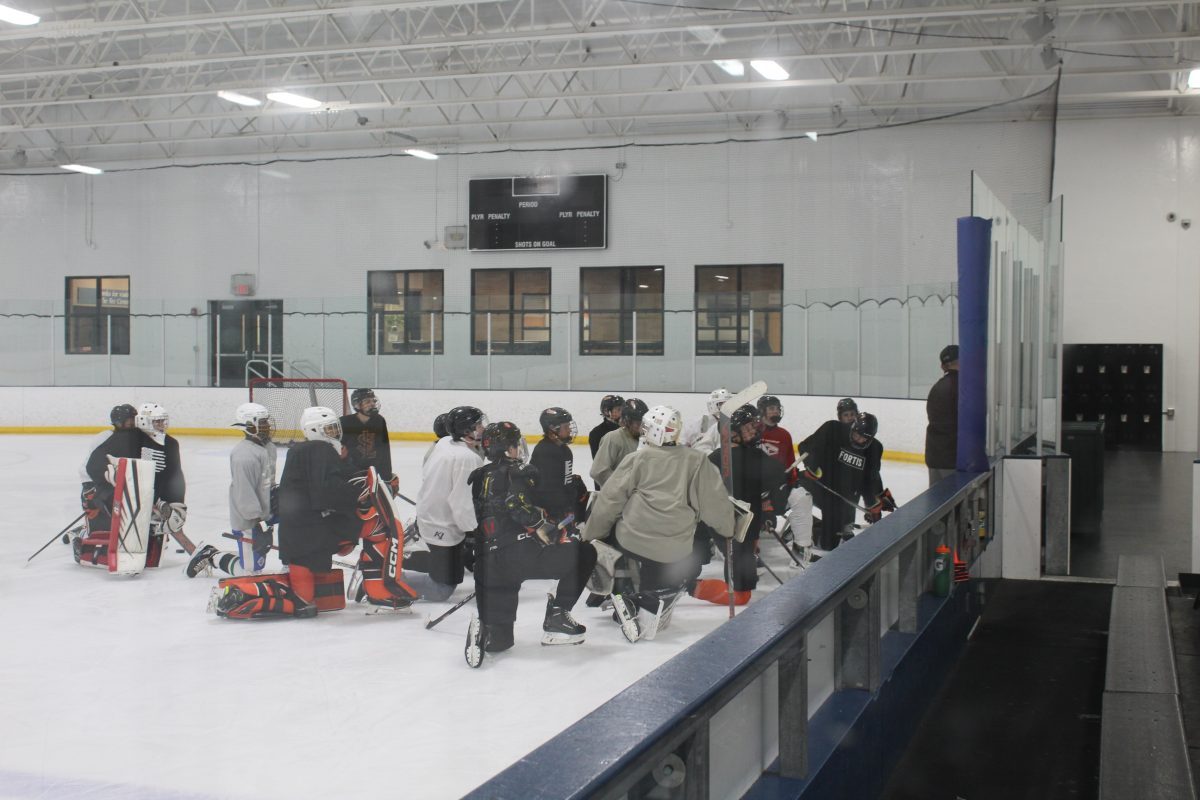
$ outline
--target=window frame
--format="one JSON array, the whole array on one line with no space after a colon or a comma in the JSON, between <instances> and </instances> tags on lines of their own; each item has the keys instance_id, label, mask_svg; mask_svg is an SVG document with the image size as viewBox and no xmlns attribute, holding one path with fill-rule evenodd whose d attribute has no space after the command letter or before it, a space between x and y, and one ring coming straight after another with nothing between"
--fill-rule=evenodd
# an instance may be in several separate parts
<instances>
[{"instance_id":1,"label":"window frame","mask_svg":"<svg viewBox=\"0 0 1200 800\"><path fill-rule=\"evenodd\" d=\"M659 325L659 339L650 341L641 340L641 328L637 345L637 355L660 356L665 354L665 265L638 265L634 266L610 266L580 267L579 322L579 356L629 356L633 354L633 311L639 312L639 322L647 315L657 316ZM616 271L617 275L618 308L593 308L588 303L589 293L586 288L586 274L597 275ZM618 314L618 337L615 349L611 347L613 342L598 342L590 337L590 317L594 314ZM639 295L637 274L638 270L649 270L659 274L661 283L656 293L653 289L647 289L646 294L657 294L658 306L656 310L638 309L637 302ZM597 352L600 343L608 348L608 352Z\"/></svg>"},{"instance_id":2,"label":"window frame","mask_svg":"<svg viewBox=\"0 0 1200 800\"><path fill-rule=\"evenodd\" d=\"M515 268L483 268L471 270L471 314L470 339L472 355L488 355L487 317L490 312L494 323L498 314L508 316L507 340L491 340L491 355L550 355L552 351L552 318L551 303L553 274L549 267L519 267ZM508 293L508 303L505 309L478 308L479 296L477 292L478 279L483 274L507 273ZM546 292L518 292L517 281L518 273L544 272ZM546 341L519 341L515 338L517 317L521 317L521 331L546 331ZM545 325L529 325L530 318L545 317ZM483 325L485 335L481 338L476 335L477 325ZM531 306L531 301L541 304Z\"/></svg>"},{"instance_id":3,"label":"window frame","mask_svg":"<svg viewBox=\"0 0 1200 800\"><path fill-rule=\"evenodd\" d=\"M696 314L693 335L696 356L723 356L746 357L750 355L750 341L754 334L750 327L750 311L754 310L757 324L760 313L778 315L778 345L765 353L755 348L755 356L778 356L784 354L783 301L784 273L783 263L749 263L745 264L695 264L693 306ZM778 293L779 303L754 304L748 295L760 289L743 289L745 269L769 269L777 272L778 284L776 288L766 289L767 293ZM702 270L732 271L731 279L735 287L729 292L701 291ZM733 349L723 349L720 331L737 330ZM701 307L701 295L717 298L724 298L725 302L718 302L709 307ZM715 325L704 324L706 315L715 315L718 321ZM701 339L701 331L714 331L712 339ZM720 318L732 316L733 324L720 325ZM762 323L768 328L772 323L768 315ZM733 300L732 306L728 302L731 295Z\"/></svg>"},{"instance_id":4,"label":"window frame","mask_svg":"<svg viewBox=\"0 0 1200 800\"><path fill-rule=\"evenodd\" d=\"M69 275L64 278L64 331L63 346L65 355L129 355L131 351L131 322L130 305L132 282L129 275ZM104 281L125 281L125 308L104 305ZM86 306L77 306L73 294L78 295L79 282L93 281L96 303L89 311ZM76 340L79 323L88 319L94 320L93 340L98 345L94 348L84 349ZM112 321L113 342L108 339L109 326L107 321L110 317Z\"/></svg>"},{"instance_id":5,"label":"window frame","mask_svg":"<svg viewBox=\"0 0 1200 800\"><path fill-rule=\"evenodd\" d=\"M445 344L445 269L416 269L412 270L370 270L367 274L368 291L367 304L367 355L375 356L377 336L375 327L378 314L385 332L382 338L381 356L402 355L429 355L432 347L434 355L444 354ZM409 290L411 276L416 274L440 276L442 289L437 297L438 308L409 310L409 299L415 295ZM390 312L380 307L387 304L381 302L377 305L374 293L373 280L376 275L403 276L402 294L392 294L393 299L402 299L403 310ZM439 324L435 332L431 329L433 341L429 342L410 338L409 316L416 318L416 336L427 328L422 323L428 314L431 328L433 314L437 314ZM403 341L389 345L387 334L389 316L400 316L404 323L397 328L403 332Z\"/></svg>"}]
</instances>

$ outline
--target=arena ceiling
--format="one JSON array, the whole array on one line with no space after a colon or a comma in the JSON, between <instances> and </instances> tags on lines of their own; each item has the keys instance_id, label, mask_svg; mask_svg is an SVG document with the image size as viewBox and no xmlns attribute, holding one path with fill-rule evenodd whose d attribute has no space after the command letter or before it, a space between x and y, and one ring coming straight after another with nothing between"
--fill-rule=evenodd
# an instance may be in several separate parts
<instances>
[{"instance_id":1,"label":"arena ceiling","mask_svg":"<svg viewBox=\"0 0 1200 800\"><path fill-rule=\"evenodd\" d=\"M539 146L552 142L614 142L702 135L763 137L831 131L928 119L1047 119L1056 107L1061 118L1200 114L1200 89L1187 89L1189 71L1200 66L1200 2L1071 0L1044 3L929 0L506 0L479 3L448 0L95 0L91 2L1 1L42 18L29 27L0 22L0 169L43 169L65 160L90 163L238 160L417 147L435 151ZM317 108L299 109L265 97L282 90L319 101ZM218 91L240 93L263 104L245 107L218 96ZM765 78L750 62L774 61L783 71Z\"/></svg>"}]
</instances>

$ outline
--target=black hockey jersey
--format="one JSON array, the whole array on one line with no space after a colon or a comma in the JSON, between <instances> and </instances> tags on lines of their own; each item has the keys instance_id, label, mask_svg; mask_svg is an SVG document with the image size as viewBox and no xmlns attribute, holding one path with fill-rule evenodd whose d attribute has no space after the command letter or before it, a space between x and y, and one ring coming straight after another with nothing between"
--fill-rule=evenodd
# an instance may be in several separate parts
<instances>
[{"instance_id":1,"label":"black hockey jersey","mask_svg":"<svg viewBox=\"0 0 1200 800\"><path fill-rule=\"evenodd\" d=\"M350 483L351 466L338 455L329 443L322 441L304 441L293 446L287 455L279 485L279 547L281 560L286 563L316 556L327 556L337 551L339 542L358 538L359 526L355 511L358 504L359 488Z\"/></svg>"},{"instance_id":2,"label":"black hockey jersey","mask_svg":"<svg viewBox=\"0 0 1200 800\"><path fill-rule=\"evenodd\" d=\"M852 445L850 427L837 420L829 420L797 446L799 453L809 453L805 463L810 472L820 469L822 475L820 482L849 500L861 501L868 506L874 505L883 490L880 469L883 445L874 438L862 449ZM818 487L812 487L814 503L822 512L823 525L830 531L829 524L833 523L832 530L838 530L855 519L855 509L846 502Z\"/></svg>"},{"instance_id":3,"label":"black hockey jersey","mask_svg":"<svg viewBox=\"0 0 1200 800\"><path fill-rule=\"evenodd\" d=\"M589 445L593 459L595 457L600 445L602 438L609 432L618 428L618 424L608 419L604 419L601 423L591 430L589 434Z\"/></svg>"},{"instance_id":4,"label":"black hockey jersey","mask_svg":"<svg viewBox=\"0 0 1200 800\"><path fill-rule=\"evenodd\" d=\"M373 465L384 480L390 480L393 475L388 431L386 421L382 415L370 416L364 423L356 412L340 418L342 433L341 442L348 452L352 470L364 471Z\"/></svg>"},{"instance_id":5,"label":"black hockey jersey","mask_svg":"<svg viewBox=\"0 0 1200 800\"><path fill-rule=\"evenodd\" d=\"M576 511L578 492L573 474L573 455L569 446L543 439L533 448L529 464L536 469L537 476L532 495L533 504L545 510L548 516L557 521Z\"/></svg>"}]
</instances>

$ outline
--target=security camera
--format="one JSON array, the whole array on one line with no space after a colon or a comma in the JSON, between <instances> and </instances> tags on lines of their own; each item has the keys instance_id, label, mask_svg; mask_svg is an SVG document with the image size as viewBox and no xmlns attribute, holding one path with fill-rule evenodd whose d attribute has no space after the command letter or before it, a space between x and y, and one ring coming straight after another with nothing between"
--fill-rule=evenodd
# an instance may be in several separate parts
<instances>
[{"instance_id":1,"label":"security camera","mask_svg":"<svg viewBox=\"0 0 1200 800\"><path fill-rule=\"evenodd\" d=\"M359 115L357 118L357 124L360 126L366 126L369 120L364 116Z\"/></svg>"},{"instance_id":2,"label":"security camera","mask_svg":"<svg viewBox=\"0 0 1200 800\"><path fill-rule=\"evenodd\" d=\"M1173 212L1169 212L1166 216L1166 221L1169 223L1174 223L1176 220L1176 214Z\"/></svg>"}]
</instances>

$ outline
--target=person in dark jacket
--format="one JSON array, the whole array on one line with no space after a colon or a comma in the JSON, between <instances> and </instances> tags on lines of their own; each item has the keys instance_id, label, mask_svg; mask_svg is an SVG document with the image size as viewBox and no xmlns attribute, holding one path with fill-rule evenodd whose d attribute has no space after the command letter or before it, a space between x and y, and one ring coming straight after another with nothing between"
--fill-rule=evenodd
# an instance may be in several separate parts
<instances>
[{"instance_id":1,"label":"person in dark jacket","mask_svg":"<svg viewBox=\"0 0 1200 800\"><path fill-rule=\"evenodd\" d=\"M932 386L927 399L927 414L928 422L925 445L925 460L931 485L954 473L956 466L958 419L958 407L959 349L957 345L949 345L942 350L939 357L944 375Z\"/></svg>"},{"instance_id":2,"label":"person in dark jacket","mask_svg":"<svg viewBox=\"0 0 1200 800\"><path fill-rule=\"evenodd\" d=\"M593 459L595 458L602 439L606 434L618 428L621 411L625 401L620 395L606 395L602 400L600 406L602 421L589 432L589 445Z\"/></svg>"},{"instance_id":3,"label":"person in dark jacket","mask_svg":"<svg viewBox=\"0 0 1200 800\"><path fill-rule=\"evenodd\" d=\"M388 481L394 492L399 488L392 471L389 435L386 421L380 413L381 406L373 390L365 388L355 389L351 396L351 403L354 413L341 417L341 444L346 448L353 470L364 471L373 466L383 480Z\"/></svg>"}]
</instances>

